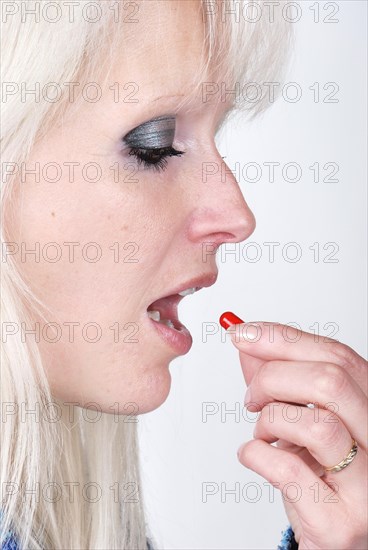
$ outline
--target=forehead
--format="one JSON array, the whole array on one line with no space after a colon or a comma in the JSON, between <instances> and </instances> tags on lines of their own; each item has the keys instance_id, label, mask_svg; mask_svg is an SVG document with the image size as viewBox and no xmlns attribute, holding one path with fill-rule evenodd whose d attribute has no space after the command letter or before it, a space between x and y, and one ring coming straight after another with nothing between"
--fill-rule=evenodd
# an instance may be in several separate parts
<instances>
[{"instance_id":1,"label":"forehead","mask_svg":"<svg viewBox=\"0 0 368 550\"><path fill-rule=\"evenodd\" d=\"M208 73L199 73L200 69L205 62L205 27L201 0L140 0L136 3L138 8L134 16L135 22L130 23L127 19L123 22L122 35L119 51L112 69L113 75L121 82L134 82L138 93L141 97L140 103L144 102L146 98L152 99L163 95L168 96L181 94L188 104L192 99L193 89L199 80L203 82L209 79Z\"/></svg>"}]
</instances>

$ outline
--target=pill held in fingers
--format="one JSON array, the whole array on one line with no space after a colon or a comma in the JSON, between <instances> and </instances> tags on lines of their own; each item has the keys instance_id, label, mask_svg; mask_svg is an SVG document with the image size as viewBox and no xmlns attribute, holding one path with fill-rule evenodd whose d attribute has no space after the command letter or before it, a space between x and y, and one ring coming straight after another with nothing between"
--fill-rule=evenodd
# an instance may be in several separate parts
<instances>
[{"instance_id":1,"label":"pill held in fingers","mask_svg":"<svg viewBox=\"0 0 368 550\"><path fill-rule=\"evenodd\" d=\"M227 330L229 327L235 324L241 324L245 322L233 313L231 312L225 312L220 316L219 320L220 324L223 328Z\"/></svg>"}]
</instances>

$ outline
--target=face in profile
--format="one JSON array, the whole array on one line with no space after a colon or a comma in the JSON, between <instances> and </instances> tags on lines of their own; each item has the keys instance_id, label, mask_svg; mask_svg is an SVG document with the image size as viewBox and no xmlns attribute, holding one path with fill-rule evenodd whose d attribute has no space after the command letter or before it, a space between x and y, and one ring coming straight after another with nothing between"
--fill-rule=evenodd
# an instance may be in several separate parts
<instances>
[{"instance_id":1,"label":"face in profile","mask_svg":"<svg viewBox=\"0 0 368 550\"><path fill-rule=\"evenodd\" d=\"M68 105L62 119L36 143L27 162L30 167L37 163L42 167L56 163L61 177L53 182L49 170L42 170L39 183L30 175L15 188L12 214L9 219L10 235L25 250L39 250L39 254L25 254L18 267L35 294L47 308L46 319L34 317L40 328L40 349L53 395L60 400L86 405L94 401L104 412L127 412L127 403L136 403L136 414L152 411L163 403L169 392L171 379L168 366L174 358L190 351L191 337L178 318L178 303L188 291L214 284L217 275L215 252L222 242L241 242L252 233L255 223L235 179L227 172L226 182L221 181L221 171L206 180L202 176L202 163L224 163L215 145L215 133L230 106L219 97L204 102L200 93L189 102L204 46L204 23L198 0L139 2L138 22L131 25L121 22L125 45L114 60L108 80L101 79L102 94L98 103L82 100L77 110ZM118 101L113 88L114 82L121 85ZM213 253L203 255L209 244ZM214 81L210 72L205 79Z\"/></svg>"}]
</instances>

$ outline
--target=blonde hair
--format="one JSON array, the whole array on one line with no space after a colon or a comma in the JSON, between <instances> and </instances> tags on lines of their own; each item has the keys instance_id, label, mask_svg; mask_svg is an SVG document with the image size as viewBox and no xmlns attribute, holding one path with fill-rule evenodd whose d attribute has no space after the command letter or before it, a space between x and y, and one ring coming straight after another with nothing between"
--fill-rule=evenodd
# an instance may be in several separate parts
<instances>
[{"instance_id":1,"label":"blonde hair","mask_svg":"<svg viewBox=\"0 0 368 550\"><path fill-rule=\"evenodd\" d=\"M21 548L34 549L146 549L146 539L149 529L146 523L141 487L136 423L124 422L124 415L103 414L97 423L88 422L80 406L70 408L54 399L51 394L36 341L22 338L21 326L31 326L32 312L36 311L44 316L48 308L38 300L22 277L11 255L7 255L5 262L2 256L1 291L2 324L3 332L1 358L1 446L2 530L0 545L4 541L9 527L15 531ZM3 88L1 140L3 165L7 169L2 175L2 220L12 218L12 190L17 179L16 167L27 160L35 142L66 109L67 101L50 102L41 94L38 102L22 101L20 91L22 83L39 83L41 91L48 83L87 82L98 74L107 77L113 56L123 45L122 27L116 23L116 1L80 2L73 9L74 19L62 17L57 21L58 7L65 10L65 3L60 0L49 2L51 10L44 14L24 16L32 10L37 10L36 1L18 0L14 2L3 2L2 35L2 76ZM272 22L261 1L249 3L238 0L198 0L198 14L205 26L204 61L197 71L197 84L192 93L198 92L203 77L211 69L213 74L221 75L227 89L236 84L274 82L282 77L292 36L290 24L282 18L282 2ZM252 117L263 111L269 103L266 97L255 103L240 95L233 109ZM138 488L139 498L128 503L113 497L113 488L117 483ZM85 488L94 484L104 488L102 496L95 502L86 497ZM51 421L50 402L63 421ZM101 19L82 11L91 3ZM2 224L2 247L7 246L7 228ZM52 498L47 491L51 488L57 492L62 489L62 498ZM211 93L220 91L210 84ZM261 11L263 17L255 21ZM73 491L72 483L79 487Z\"/></svg>"}]
</instances>

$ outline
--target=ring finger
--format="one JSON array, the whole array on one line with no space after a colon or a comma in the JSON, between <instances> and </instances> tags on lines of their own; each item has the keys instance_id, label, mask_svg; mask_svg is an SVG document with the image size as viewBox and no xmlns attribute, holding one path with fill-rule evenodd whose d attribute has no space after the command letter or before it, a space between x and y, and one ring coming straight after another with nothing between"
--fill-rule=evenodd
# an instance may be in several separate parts
<instances>
[{"instance_id":1,"label":"ring finger","mask_svg":"<svg viewBox=\"0 0 368 550\"><path fill-rule=\"evenodd\" d=\"M301 447L305 447L314 458L321 466L321 475L324 468L336 465L348 455L352 446L352 437L344 424L338 416L324 409L305 407L282 402L272 402L263 407L254 429L254 439L261 439L271 444L281 438ZM357 462L350 465L339 472L339 486L345 484L352 491L352 477L357 479L361 477L356 475L357 467L360 472L359 464L364 454L358 452L357 456L352 460ZM336 481L336 473L325 471L323 475L326 481Z\"/></svg>"}]
</instances>

